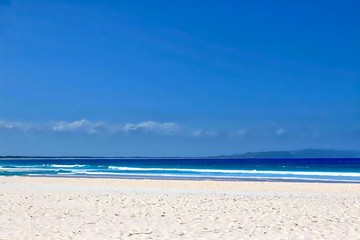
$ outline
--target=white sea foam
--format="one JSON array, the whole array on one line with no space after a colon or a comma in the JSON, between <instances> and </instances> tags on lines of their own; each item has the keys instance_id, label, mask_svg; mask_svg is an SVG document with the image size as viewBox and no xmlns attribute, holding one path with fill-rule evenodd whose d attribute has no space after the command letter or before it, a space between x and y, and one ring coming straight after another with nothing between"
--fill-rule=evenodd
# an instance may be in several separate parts
<instances>
[{"instance_id":1,"label":"white sea foam","mask_svg":"<svg viewBox=\"0 0 360 240\"><path fill-rule=\"evenodd\" d=\"M6 170L6 172L28 172L45 171L52 171L51 169L43 168L22 168L18 167L16 168L0 168L0 170Z\"/></svg>"},{"instance_id":2,"label":"white sea foam","mask_svg":"<svg viewBox=\"0 0 360 240\"><path fill-rule=\"evenodd\" d=\"M352 172L320 172L288 171L269 171L247 170L234 170L212 169L193 169L171 168L145 168L125 167L109 166L108 169L123 171L158 171L169 172L169 171L182 172L206 173L233 174L256 174L279 175L292 175L315 176L333 176L356 177L360 177L360 173Z\"/></svg>"},{"instance_id":3,"label":"white sea foam","mask_svg":"<svg viewBox=\"0 0 360 240\"><path fill-rule=\"evenodd\" d=\"M86 165L73 164L75 165L64 165L52 164L49 166L59 168L70 168L79 167L83 167Z\"/></svg>"},{"instance_id":4,"label":"white sea foam","mask_svg":"<svg viewBox=\"0 0 360 240\"><path fill-rule=\"evenodd\" d=\"M43 165L7 165L3 166L0 166L0 168L15 169L15 168L18 169L23 168L21 169L28 168L42 168L45 166Z\"/></svg>"}]
</instances>

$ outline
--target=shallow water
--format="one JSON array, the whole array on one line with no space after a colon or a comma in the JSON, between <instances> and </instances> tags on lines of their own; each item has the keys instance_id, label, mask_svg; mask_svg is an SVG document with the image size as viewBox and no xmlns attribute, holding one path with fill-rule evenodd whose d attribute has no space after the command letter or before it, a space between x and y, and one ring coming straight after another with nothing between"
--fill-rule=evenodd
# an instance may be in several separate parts
<instances>
[{"instance_id":1,"label":"shallow water","mask_svg":"<svg viewBox=\"0 0 360 240\"><path fill-rule=\"evenodd\" d=\"M306 158L302 159L268 158L264 159L256 158L229 159L223 158L21 158L3 159L0 159L0 176L36 176L89 177L128 178L171 179L190 179L237 180L241 181L246 180L269 181L291 181L332 182L349 182L360 183L360 158Z\"/></svg>"}]
</instances>

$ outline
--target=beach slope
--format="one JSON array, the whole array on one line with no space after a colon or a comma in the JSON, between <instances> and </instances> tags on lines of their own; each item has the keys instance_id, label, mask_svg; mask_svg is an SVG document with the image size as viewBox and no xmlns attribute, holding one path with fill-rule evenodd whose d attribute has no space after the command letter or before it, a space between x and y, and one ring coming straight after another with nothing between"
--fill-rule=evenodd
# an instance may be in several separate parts
<instances>
[{"instance_id":1,"label":"beach slope","mask_svg":"<svg viewBox=\"0 0 360 240\"><path fill-rule=\"evenodd\" d=\"M46 178L24 177L0 177L0 239L204 239L360 239L360 184L354 184L248 182L193 181L100 179L82 178Z\"/></svg>"}]
</instances>

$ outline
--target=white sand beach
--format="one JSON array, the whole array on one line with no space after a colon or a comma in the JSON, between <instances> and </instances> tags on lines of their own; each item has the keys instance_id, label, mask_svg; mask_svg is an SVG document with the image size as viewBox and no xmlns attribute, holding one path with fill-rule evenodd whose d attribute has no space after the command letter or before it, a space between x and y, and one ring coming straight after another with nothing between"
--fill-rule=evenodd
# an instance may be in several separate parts
<instances>
[{"instance_id":1,"label":"white sand beach","mask_svg":"<svg viewBox=\"0 0 360 240\"><path fill-rule=\"evenodd\" d=\"M191 181L157 180L86 179L80 178L0 177L0 239L136 239L340 239L360 239L360 184L291 183Z\"/></svg>"}]
</instances>

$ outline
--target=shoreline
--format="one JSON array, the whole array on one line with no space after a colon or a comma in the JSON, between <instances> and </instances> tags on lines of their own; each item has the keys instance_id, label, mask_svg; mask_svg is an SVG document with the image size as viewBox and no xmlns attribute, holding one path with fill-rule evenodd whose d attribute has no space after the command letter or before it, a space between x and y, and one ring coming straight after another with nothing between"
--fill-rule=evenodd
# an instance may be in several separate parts
<instances>
[{"instance_id":1,"label":"shoreline","mask_svg":"<svg viewBox=\"0 0 360 240\"><path fill-rule=\"evenodd\" d=\"M1 177L16 177L55 178L83 178L108 179L141 180L146 180L183 181L204 181L227 182L270 182L309 183L316 183L339 184L360 184L360 181L344 180L312 179L296 178L262 177L263 178L255 177L215 177L199 176L195 177L189 176L167 176L131 175L121 175L123 176L115 175L103 175L99 174L94 176L88 175L27 175L21 176L17 175L9 176L0 176Z\"/></svg>"}]
</instances>

